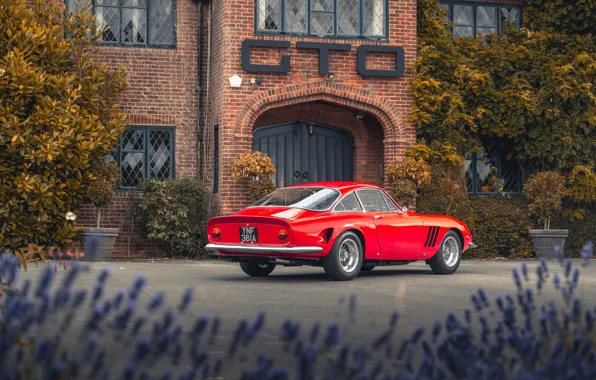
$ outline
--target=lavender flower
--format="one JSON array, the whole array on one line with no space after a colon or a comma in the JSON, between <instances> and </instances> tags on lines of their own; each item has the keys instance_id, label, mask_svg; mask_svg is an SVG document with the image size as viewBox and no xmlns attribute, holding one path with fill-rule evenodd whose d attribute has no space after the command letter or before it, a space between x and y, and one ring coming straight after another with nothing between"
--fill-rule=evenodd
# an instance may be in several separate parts
<instances>
[{"instance_id":1,"label":"lavender flower","mask_svg":"<svg viewBox=\"0 0 596 380\"><path fill-rule=\"evenodd\" d=\"M163 292L159 292L155 294L154 294L150 300L148 306L148 310L151 312L155 312L162 304L164 300L165 293Z\"/></svg>"},{"instance_id":2,"label":"lavender flower","mask_svg":"<svg viewBox=\"0 0 596 380\"><path fill-rule=\"evenodd\" d=\"M194 290L192 287L187 287L189 288L186 288L182 296L181 301L179 307L179 311L181 312L185 312L191 302Z\"/></svg>"},{"instance_id":3,"label":"lavender flower","mask_svg":"<svg viewBox=\"0 0 596 380\"><path fill-rule=\"evenodd\" d=\"M584 261L583 260L582 266L586 266L589 264L589 260L592 259L593 255L594 255L593 250L593 245L592 241L590 241L584 245L580 253L580 254Z\"/></svg>"}]
</instances>

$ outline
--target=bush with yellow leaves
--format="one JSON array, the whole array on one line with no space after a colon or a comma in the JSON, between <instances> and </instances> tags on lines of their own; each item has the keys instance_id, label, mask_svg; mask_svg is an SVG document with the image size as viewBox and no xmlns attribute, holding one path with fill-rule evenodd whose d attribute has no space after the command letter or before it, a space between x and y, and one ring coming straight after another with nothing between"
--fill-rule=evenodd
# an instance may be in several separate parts
<instances>
[{"instance_id":1,"label":"bush with yellow leaves","mask_svg":"<svg viewBox=\"0 0 596 380\"><path fill-rule=\"evenodd\" d=\"M272 174L276 173L276 169L270 157L263 153L255 151L242 154L235 158L232 167L233 177L237 182L247 186L250 195L252 200L257 200L275 190L275 184L271 178Z\"/></svg>"}]
</instances>

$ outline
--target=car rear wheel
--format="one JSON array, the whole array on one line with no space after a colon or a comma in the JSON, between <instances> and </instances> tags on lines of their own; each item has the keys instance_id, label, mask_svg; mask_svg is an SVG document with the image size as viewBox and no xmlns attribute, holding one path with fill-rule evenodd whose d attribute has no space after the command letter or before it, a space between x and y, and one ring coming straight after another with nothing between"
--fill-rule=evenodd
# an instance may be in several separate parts
<instances>
[{"instance_id":1,"label":"car rear wheel","mask_svg":"<svg viewBox=\"0 0 596 380\"><path fill-rule=\"evenodd\" d=\"M243 271L248 275L254 277L264 277L269 275L275 268L275 264L269 263L245 262L240 262L240 266Z\"/></svg>"},{"instance_id":2,"label":"car rear wheel","mask_svg":"<svg viewBox=\"0 0 596 380\"><path fill-rule=\"evenodd\" d=\"M363 260L363 253L362 244L358 236L352 232L345 232L337 238L328 256L323 259L323 267L327 275L332 279L338 281L345 281L354 279L360 271Z\"/></svg>"},{"instance_id":3,"label":"car rear wheel","mask_svg":"<svg viewBox=\"0 0 596 380\"><path fill-rule=\"evenodd\" d=\"M429 260L429 264L433 272L437 274L453 274L458 268L461 262L462 250L460 240L456 233L453 231L448 231L444 237L438 252Z\"/></svg>"}]
</instances>

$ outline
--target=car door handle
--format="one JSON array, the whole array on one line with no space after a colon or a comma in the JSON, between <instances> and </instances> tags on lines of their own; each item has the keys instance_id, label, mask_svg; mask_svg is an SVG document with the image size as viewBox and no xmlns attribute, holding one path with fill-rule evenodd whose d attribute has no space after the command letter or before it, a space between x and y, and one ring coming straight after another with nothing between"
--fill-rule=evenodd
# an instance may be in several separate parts
<instances>
[{"instance_id":1,"label":"car door handle","mask_svg":"<svg viewBox=\"0 0 596 380\"><path fill-rule=\"evenodd\" d=\"M306 179L307 179L309 175L308 171L305 171L303 174L303 178Z\"/></svg>"},{"instance_id":2,"label":"car door handle","mask_svg":"<svg viewBox=\"0 0 596 380\"><path fill-rule=\"evenodd\" d=\"M382 219L382 216L374 216L374 218L375 220Z\"/></svg>"},{"instance_id":3,"label":"car door handle","mask_svg":"<svg viewBox=\"0 0 596 380\"><path fill-rule=\"evenodd\" d=\"M294 172L294 176L297 180L301 175L300 171L296 171Z\"/></svg>"}]
</instances>

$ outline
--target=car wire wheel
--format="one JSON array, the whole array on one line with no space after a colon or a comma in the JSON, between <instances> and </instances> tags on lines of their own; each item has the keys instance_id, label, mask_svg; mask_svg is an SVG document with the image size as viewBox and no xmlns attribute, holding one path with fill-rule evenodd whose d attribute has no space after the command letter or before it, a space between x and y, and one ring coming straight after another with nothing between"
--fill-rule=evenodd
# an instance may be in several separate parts
<instances>
[{"instance_id":1,"label":"car wire wheel","mask_svg":"<svg viewBox=\"0 0 596 380\"><path fill-rule=\"evenodd\" d=\"M454 236L450 236L445 239L443 246L443 253L442 251L444 261L447 266L452 267L457 263L460 254L459 249L459 244Z\"/></svg>"},{"instance_id":2,"label":"car wire wheel","mask_svg":"<svg viewBox=\"0 0 596 380\"><path fill-rule=\"evenodd\" d=\"M453 274L458 268L461 262L462 252L460 239L455 231L449 230L444 236L439 249L433 257L428 262L433 272L437 274Z\"/></svg>"},{"instance_id":3,"label":"car wire wheel","mask_svg":"<svg viewBox=\"0 0 596 380\"><path fill-rule=\"evenodd\" d=\"M323 267L328 276L332 279L338 281L345 281L354 279L359 274L364 258L363 244L357 234L352 231L346 231L339 236L334 243L332 248L328 255L322 261Z\"/></svg>"},{"instance_id":4,"label":"car wire wheel","mask_svg":"<svg viewBox=\"0 0 596 380\"><path fill-rule=\"evenodd\" d=\"M340 264L343 270L349 273L353 272L357 267L360 260L360 254L359 249L355 241L350 239L346 239L348 240L343 241L340 247L339 256Z\"/></svg>"}]
</instances>

